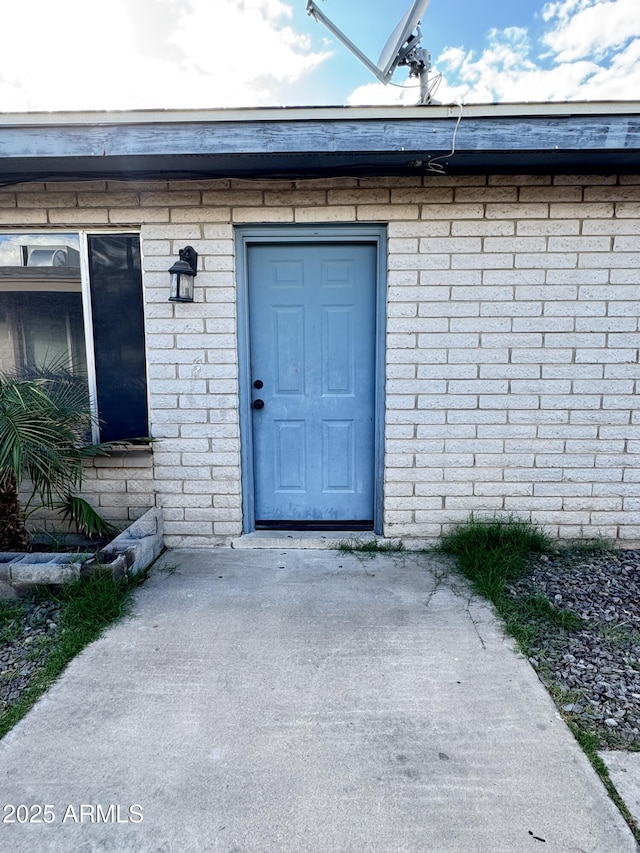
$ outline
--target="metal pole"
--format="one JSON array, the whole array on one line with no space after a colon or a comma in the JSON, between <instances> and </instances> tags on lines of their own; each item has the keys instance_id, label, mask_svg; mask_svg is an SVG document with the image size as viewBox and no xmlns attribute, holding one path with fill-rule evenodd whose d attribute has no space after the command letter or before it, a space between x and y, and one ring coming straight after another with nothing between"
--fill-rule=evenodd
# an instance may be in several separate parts
<instances>
[{"instance_id":1,"label":"metal pole","mask_svg":"<svg viewBox=\"0 0 640 853\"><path fill-rule=\"evenodd\" d=\"M429 91L429 69L426 63L419 73L420 87L420 105L425 105L430 103L431 99Z\"/></svg>"}]
</instances>

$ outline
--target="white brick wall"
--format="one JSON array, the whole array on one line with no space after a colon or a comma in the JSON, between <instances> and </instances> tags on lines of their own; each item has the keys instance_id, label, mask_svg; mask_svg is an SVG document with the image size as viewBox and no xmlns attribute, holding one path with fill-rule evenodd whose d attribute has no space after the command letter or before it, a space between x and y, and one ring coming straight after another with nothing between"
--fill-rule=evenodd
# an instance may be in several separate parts
<instances>
[{"instance_id":1,"label":"white brick wall","mask_svg":"<svg viewBox=\"0 0 640 853\"><path fill-rule=\"evenodd\" d=\"M240 533L242 527L233 226L242 223L388 222L388 304L384 500L384 533L392 537L433 537L471 512L514 512L563 537L601 533L628 543L640 540L640 418L636 403L640 380L639 353L640 178L632 176L478 176L462 178L431 176L422 178L339 179L304 181L189 181L41 183L0 190L0 227L135 228L142 233L152 432L157 441L152 454L99 461L87 472L85 492L112 519L134 518L156 501L164 507L168 543L205 546ZM168 268L187 241L200 253L195 304L173 306L167 300Z\"/></svg>"}]
</instances>

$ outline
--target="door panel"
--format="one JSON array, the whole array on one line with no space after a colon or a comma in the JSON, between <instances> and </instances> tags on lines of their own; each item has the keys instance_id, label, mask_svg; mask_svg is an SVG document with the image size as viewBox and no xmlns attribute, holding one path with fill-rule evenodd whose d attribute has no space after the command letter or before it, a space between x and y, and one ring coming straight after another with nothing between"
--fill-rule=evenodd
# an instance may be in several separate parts
<instances>
[{"instance_id":1,"label":"door panel","mask_svg":"<svg viewBox=\"0 0 640 853\"><path fill-rule=\"evenodd\" d=\"M349 521L372 523L374 515L374 451L376 246L367 244L253 244L248 247L248 261L251 382L262 381L262 388L252 387L252 401L263 401L264 407L252 409L254 483L256 526L286 526L286 522L339 525Z\"/></svg>"},{"instance_id":2,"label":"door panel","mask_svg":"<svg viewBox=\"0 0 640 853\"><path fill-rule=\"evenodd\" d=\"M275 373L274 391L279 395L294 394L304 394L303 381L304 373L301 369L305 358L304 335L304 327L305 319L303 306L292 306L286 307L272 306L273 328L273 351L272 356Z\"/></svg>"},{"instance_id":3,"label":"door panel","mask_svg":"<svg viewBox=\"0 0 640 853\"><path fill-rule=\"evenodd\" d=\"M338 491L355 492L355 472L354 468L355 456L354 438L355 434L353 421L341 422L325 422L323 424L323 487L325 492Z\"/></svg>"}]
</instances>

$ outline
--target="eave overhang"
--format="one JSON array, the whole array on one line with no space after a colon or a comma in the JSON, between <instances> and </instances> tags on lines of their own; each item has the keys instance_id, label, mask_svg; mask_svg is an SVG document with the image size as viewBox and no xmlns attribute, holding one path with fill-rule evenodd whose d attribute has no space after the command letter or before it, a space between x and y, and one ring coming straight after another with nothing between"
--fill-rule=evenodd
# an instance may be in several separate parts
<instances>
[{"instance_id":1,"label":"eave overhang","mask_svg":"<svg viewBox=\"0 0 640 853\"><path fill-rule=\"evenodd\" d=\"M640 172L640 103L587 103L345 108L284 108L177 112L10 114L0 115L0 185L27 181L234 178L301 178L347 176L460 174L567 173L599 174Z\"/></svg>"}]
</instances>

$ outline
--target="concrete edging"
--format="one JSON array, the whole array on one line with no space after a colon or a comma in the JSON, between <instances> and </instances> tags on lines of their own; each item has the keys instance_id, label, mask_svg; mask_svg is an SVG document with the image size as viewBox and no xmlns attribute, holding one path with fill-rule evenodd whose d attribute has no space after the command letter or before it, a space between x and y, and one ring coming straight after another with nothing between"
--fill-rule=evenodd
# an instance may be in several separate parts
<instances>
[{"instance_id":1,"label":"concrete edging","mask_svg":"<svg viewBox=\"0 0 640 853\"><path fill-rule=\"evenodd\" d=\"M60 585L106 569L111 572L114 578L119 578L127 574L137 574L151 564L164 549L162 510L158 508L151 508L111 541L108 545L96 554L84 553L69 554L61 553L42 553L0 552L0 598L15 598L25 596L38 584Z\"/></svg>"}]
</instances>

